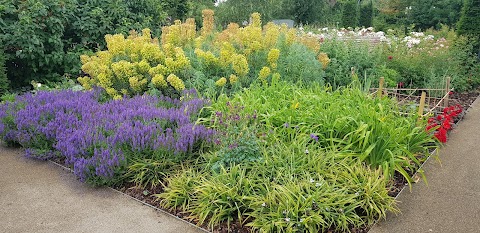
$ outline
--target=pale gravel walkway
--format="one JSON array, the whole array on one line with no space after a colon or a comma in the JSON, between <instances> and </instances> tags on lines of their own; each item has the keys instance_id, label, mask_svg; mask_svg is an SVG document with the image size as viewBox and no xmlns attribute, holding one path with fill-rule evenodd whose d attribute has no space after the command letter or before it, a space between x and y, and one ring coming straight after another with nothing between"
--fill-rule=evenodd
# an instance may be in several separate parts
<instances>
[{"instance_id":1,"label":"pale gravel walkway","mask_svg":"<svg viewBox=\"0 0 480 233\"><path fill-rule=\"evenodd\" d=\"M421 233L426 232L457 233L480 233L480 99L477 99L469 110L457 128L450 133L446 146L440 149L441 166L435 159L430 159L424 167L425 173L427 177L428 185L423 182L413 185L411 193L408 189L403 191L399 197L401 214L397 216L391 215L371 229L370 233Z\"/></svg>"},{"instance_id":2,"label":"pale gravel walkway","mask_svg":"<svg viewBox=\"0 0 480 233\"><path fill-rule=\"evenodd\" d=\"M88 233L129 232L136 232L187 233L193 233L204 232L175 218L143 205L121 194L106 188L93 188L76 180L72 174L51 163L24 158L19 149L9 149L0 144L0 232L11 233L38 232L43 233L67 232L71 233L82 232Z\"/></svg>"}]
</instances>

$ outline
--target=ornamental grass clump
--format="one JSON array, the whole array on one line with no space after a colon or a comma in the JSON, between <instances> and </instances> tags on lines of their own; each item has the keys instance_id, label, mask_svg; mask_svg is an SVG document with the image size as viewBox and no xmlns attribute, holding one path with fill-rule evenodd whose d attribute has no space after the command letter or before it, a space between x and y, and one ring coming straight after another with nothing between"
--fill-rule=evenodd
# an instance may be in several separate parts
<instances>
[{"instance_id":1,"label":"ornamental grass clump","mask_svg":"<svg viewBox=\"0 0 480 233\"><path fill-rule=\"evenodd\" d=\"M392 177L396 171L400 173L410 182L410 174L420 163L419 154L427 155L431 149L436 147L435 141L428 132L424 130L426 125L417 125L417 119L413 113L409 116L402 116L398 114L398 106L394 100L386 98L375 98L353 87L332 91L325 87L312 85L300 88L281 81L278 84L270 86L255 86L231 97L221 96L212 106L213 111L228 112L225 103L229 102L234 105L245 106L245 114L257 114L259 123L267 128L266 136L272 141L291 141L298 137L304 137L320 148L324 148L336 151L348 151L356 154L358 158L375 168L381 167L387 178ZM270 130L276 134L270 134Z\"/></svg>"},{"instance_id":2,"label":"ornamental grass clump","mask_svg":"<svg viewBox=\"0 0 480 233\"><path fill-rule=\"evenodd\" d=\"M17 143L26 148L29 155L44 158L48 156L54 156L65 160L65 164L72 167L75 173L81 180L97 184L108 184L119 181L126 172L126 168L137 159L166 160L177 163L198 152L203 141L209 141L214 132L200 125L195 125L196 117L200 109L208 103L205 99L199 99L193 91L185 91L181 100L166 97L142 96L137 96L120 100L110 100L104 103L98 102L103 92L98 89L86 92L63 91L49 92L40 91L35 94L27 94L17 97L16 102L4 104L2 114L0 132L5 141Z\"/></svg>"},{"instance_id":3,"label":"ornamental grass clump","mask_svg":"<svg viewBox=\"0 0 480 233\"><path fill-rule=\"evenodd\" d=\"M241 163L227 168L223 167L218 171L203 169L201 164L194 169L189 168L169 178L164 192L156 195L162 206L166 208L180 210L190 214L190 218L201 224L206 224L214 232L220 225L248 227L251 231L270 232L319 232L335 229L345 231L370 225L380 218L384 218L387 211L397 212L394 198L388 195L388 180L383 175L380 169L369 169L351 153L327 152L317 148L306 140L298 137L294 143L285 143L280 141L267 147L262 147L262 159L254 163Z\"/></svg>"}]
</instances>

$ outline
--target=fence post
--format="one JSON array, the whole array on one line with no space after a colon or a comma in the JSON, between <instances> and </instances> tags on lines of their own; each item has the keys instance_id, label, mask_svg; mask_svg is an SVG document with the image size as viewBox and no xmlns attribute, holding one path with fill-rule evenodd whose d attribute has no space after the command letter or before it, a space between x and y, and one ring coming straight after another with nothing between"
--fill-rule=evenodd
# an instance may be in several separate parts
<instances>
[{"instance_id":1,"label":"fence post","mask_svg":"<svg viewBox=\"0 0 480 233\"><path fill-rule=\"evenodd\" d=\"M422 91L420 102L418 113L419 120L423 117L423 113L425 105L426 93L427 92Z\"/></svg>"},{"instance_id":2,"label":"fence post","mask_svg":"<svg viewBox=\"0 0 480 233\"><path fill-rule=\"evenodd\" d=\"M446 94L444 100L444 106L445 108L449 106L449 101L450 83L450 79L452 78L448 77L446 79L446 87L445 92Z\"/></svg>"},{"instance_id":3,"label":"fence post","mask_svg":"<svg viewBox=\"0 0 480 233\"><path fill-rule=\"evenodd\" d=\"M383 91L384 81L384 77L381 77L379 81L379 90L378 88L377 95L378 97L382 97Z\"/></svg>"}]
</instances>

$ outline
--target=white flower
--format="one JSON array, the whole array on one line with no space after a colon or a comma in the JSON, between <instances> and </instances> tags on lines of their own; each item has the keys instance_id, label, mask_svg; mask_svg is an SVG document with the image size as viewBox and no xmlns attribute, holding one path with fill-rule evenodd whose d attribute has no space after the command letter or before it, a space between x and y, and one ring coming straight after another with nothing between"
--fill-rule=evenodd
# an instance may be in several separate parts
<instances>
[{"instance_id":1,"label":"white flower","mask_svg":"<svg viewBox=\"0 0 480 233\"><path fill-rule=\"evenodd\" d=\"M266 207L266 203L262 203L262 207Z\"/></svg>"},{"instance_id":2,"label":"white flower","mask_svg":"<svg viewBox=\"0 0 480 233\"><path fill-rule=\"evenodd\" d=\"M318 187L322 186L322 183L316 183L316 185L314 186Z\"/></svg>"},{"instance_id":3,"label":"white flower","mask_svg":"<svg viewBox=\"0 0 480 233\"><path fill-rule=\"evenodd\" d=\"M311 178L310 181L310 183L314 183L315 181L315 180Z\"/></svg>"},{"instance_id":4,"label":"white flower","mask_svg":"<svg viewBox=\"0 0 480 233\"><path fill-rule=\"evenodd\" d=\"M309 150L307 148L305 151L306 154L309 154Z\"/></svg>"},{"instance_id":5,"label":"white flower","mask_svg":"<svg viewBox=\"0 0 480 233\"><path fill-rule=\"evenodd\" d=\"M355 195L358 196L359 196L359 192L356 192Z\"/></svg>"},{"instance_id":6,"label":"white flower","mask_svg":"<svg viewBox=\"0 0 480 233\"><path fill-rule=\"evenodd\" d=\"M290 218L286 217L288 218L285 218L285 221L288 222L290 221Z\"/></svg>"},{"instance_id":7,"label":"white flower","mask_svg":"<svg viewBox=\"0 0 480 233\"><path fill-rule=\"evenodd\" d=\"M37 83L37 88L40 88L41 87L41 83Z\"/></svg>"}]
</instances>

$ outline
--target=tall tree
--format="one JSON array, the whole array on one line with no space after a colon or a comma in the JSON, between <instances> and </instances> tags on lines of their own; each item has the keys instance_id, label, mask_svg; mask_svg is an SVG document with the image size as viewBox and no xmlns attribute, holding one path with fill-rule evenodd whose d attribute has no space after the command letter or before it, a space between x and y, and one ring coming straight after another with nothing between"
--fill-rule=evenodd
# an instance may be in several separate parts
<instances>
[{"instance_id":1,"label":"tall tree","mask_svg":"<svg viewBox=\"0 0 480 233\"><path fill-rule=\"evenodd\" d=\"M360 9L360 14L359 25L361 26L368 27L372 26L373 14L373 0L371 0L366 3L367 4L361 4Z\"/></svg>"},{"instance_id":2,"label":"tall tree","mask_svg":"<svg viewBox=\"0 0 480 233\"><path fill-rule=\"evenodd\" d=\"M358 8L358 4L357 0L348 0L343 3L342 24L345 27L354 27L358 26L358 18L359 13Z\"/></svg>"},{"instance_id":3,"label":"tall tree","mask_svg":"<svg viewBox=\"0 0 480 233\"><path fill-rule=\"evenodd\" d=\"M457 25L457 30L458 34L463 35L473 36L474 38L479 39L480 37L480 0L465 0L462 10L460 19Z\"/></svg>"}]
</instances>

